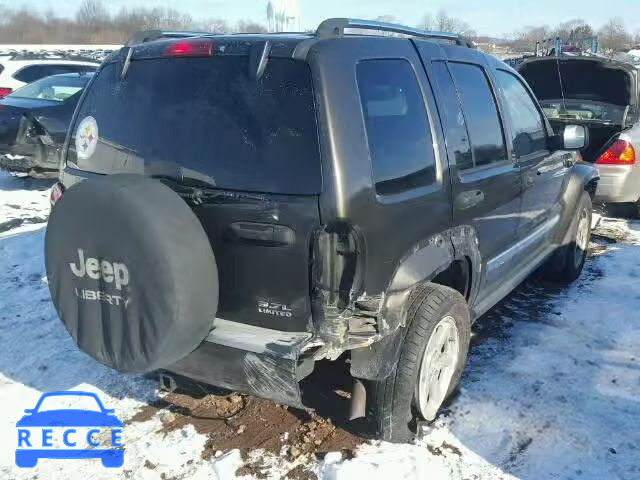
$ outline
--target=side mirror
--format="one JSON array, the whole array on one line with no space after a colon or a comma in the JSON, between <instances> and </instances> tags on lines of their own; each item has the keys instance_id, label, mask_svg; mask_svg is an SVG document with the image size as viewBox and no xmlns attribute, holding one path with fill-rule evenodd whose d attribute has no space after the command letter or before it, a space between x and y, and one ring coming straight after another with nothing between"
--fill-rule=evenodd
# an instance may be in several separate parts
<instances>
[{"instance_id":1,"label":"side mirror","mask_svg":"<svg viewBox=\"0 0 640 480\"><path fill-rule=\"evenodd\" d=\"M563 138L563 150L579 150L587 146L588 142L587 131L585 127L580 125L568 125L564 127Z\"/></svg>"}]
</instances>

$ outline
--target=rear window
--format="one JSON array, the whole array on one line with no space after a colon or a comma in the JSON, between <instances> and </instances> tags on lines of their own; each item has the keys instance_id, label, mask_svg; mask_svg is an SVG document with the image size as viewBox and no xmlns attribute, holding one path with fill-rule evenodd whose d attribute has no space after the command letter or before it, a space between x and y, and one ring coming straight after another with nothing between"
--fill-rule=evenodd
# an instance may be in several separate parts
<instances>
[{"instance_id":1,"label":"rear window","mask_svg":"<svg viewBox=\"0 0 640 480\"><path fill-rule=\"evenodd\" d=\"M30 83L45 77L58 74L71 73L75 73L91 71L95 71L98 66L70 64L42 64L38 65L33 65L25 67L17 71L13 76L16 80L27 83Z\"/></svg>"},{"instance_id":2,"label":"rear window","mask_svg":"<svg viewBox=\"0 0 640 480\"><path fill-rule=\"evenodd\" d=\"M181 58L141 60L132 63L124 80L119 79L121 64L107 64L98 74L79 109L76 125L89 115L95 119L99 134L97 146L90 158L78 158L75 149L75 125L67 159L72 166L99 173L139 172L152 171L150 164L176 165L207 176L220 188L246 191L297 194L319 193L321 188L321 171L315 108L310 69L306 63L282 58L270 59L264 74L260 80L249 78L249 57L228 55L211 58Z\"/></svg>"}]
</instances>

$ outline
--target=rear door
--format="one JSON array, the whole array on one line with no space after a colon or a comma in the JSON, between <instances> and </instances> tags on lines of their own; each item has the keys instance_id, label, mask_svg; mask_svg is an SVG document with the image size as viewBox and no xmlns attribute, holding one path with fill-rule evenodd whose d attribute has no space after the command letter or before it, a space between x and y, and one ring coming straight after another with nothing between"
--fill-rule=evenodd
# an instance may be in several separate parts
<instances>
[{"instance_id":1,"label":"rear door","mask_svg":"<svg viewBox=\"0 0 640 480\"><path fill-rule=\"evenodd\" d=\"M533 96L520 77L509 71L497 69L495 73L505 114L510 119L507 123L508 139L511 144L514 159L520 167L523 188L522 215L518 230L518 237L528 245L527 250L530 254L549 244L548 237L558 221L561 207L559 202L573 157L570 153L561 151L551 152L549 148L547 125L540 108Z\"/></svg>"},{"instance_id":2,"label":"rear door","mask_svg":"<svg viewBox=\"0 0 640 480\"><path fill-rule=\"evenodd\" d=\"M441 135L434 117L435 107L431 90L417 55L411 44L407 41L405 58L391 58L395 49L391 45L389 58L364 58L356 65L356 74L369 149L374 195L367 196L366 213L359 223L368 234L366 286L374 291L385 289L400 260L399 255L409 255L433 235L447 230L451 225L450 195L448 174L442 165ZM376 53L382 57L385 53L382 46Z\"/></svg>"},{"instance_id":3,"label":"rear door","mask_svg":"<svg viewBox=\"0 0 640 480\"><path fill-rule=\"evenodd\" d=\"M318 195L322 189L316 115L310 69L306 63L287 58L270 58L262 77L257 79L250 75L249 54L189 58L179 57L159 57L136 59L135 54L126 74L122 79L123 61L105 64L96 75L77 111L68 148L67 168L89 174L143 174L161 179L185 198L201 221L212 245L220 277L220 297L218 315L222 319L286 331L305 331L310 322L310 244L313 233L319 226ZM224 41L218 40L215 47L222 48Z\"/></svg>"},{"instance_id":4,"label":"rear door","mask_svg":"<svg viewBox=\"0 0 640 480\"><path fill-rule=\"evenodd\" d=\"M438 89L438 108L444 126L453 193L453 209L454 225L467 224L473 226L478 238L478 245L485 267L481 288L488 289L503 281L504 275L512 268L518 256L514 254L521 209L520 170L509 156L496 97L481 54L461 47L442 47L446 54L446 59L438 45L426 42L417 44L428 72Z\"/></svg>"}]
</instances>

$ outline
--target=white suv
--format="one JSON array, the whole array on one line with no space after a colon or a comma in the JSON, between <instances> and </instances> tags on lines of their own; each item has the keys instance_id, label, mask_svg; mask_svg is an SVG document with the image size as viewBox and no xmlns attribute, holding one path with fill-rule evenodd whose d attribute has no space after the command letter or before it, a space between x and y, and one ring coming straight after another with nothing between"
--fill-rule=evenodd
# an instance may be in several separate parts
<instances>
[{"instance_id":1,"label":"white suv","mask_svg":"<svg viewBox=\"0 0 640 480\"><path fill-rule=\"evenodd\" d=\"M24 85L45 77L56 74L95 71L99 65L97 62L69 60L65 59L53 59L44 57L34 58L26 58L22 56L15 55L11 56L0 57L0 98L6 96L14 90Z\"/></svg>"}]
</instances>

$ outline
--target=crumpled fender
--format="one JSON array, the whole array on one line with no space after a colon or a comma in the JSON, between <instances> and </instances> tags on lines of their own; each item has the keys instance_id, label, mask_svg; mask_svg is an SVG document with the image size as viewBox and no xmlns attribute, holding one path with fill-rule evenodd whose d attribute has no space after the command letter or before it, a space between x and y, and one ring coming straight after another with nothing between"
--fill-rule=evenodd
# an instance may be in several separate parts
<instances>
[{"instance_id":1,"label":"crumpled fender","mask_svg":"<svg viewBox=\"0 0 640 480\"><path fill-rule=\"evenodd\" d=\"M394 275L384 296L385 301L381 314L380 332L384 335L381 340L365 348L351 350L351 364L350 369L352 376L363 379L374 380L383 379L390 375L398 361L402 344L408 301L409 297L416 286L432 280L457 260L466 260L470 262L471 278L468 295L471 300L477 295L482 262L478 248L477 235L472 227L464 225L448 230L432 237L418 245L404 257Z\"/></svg>"}]
</instances>

